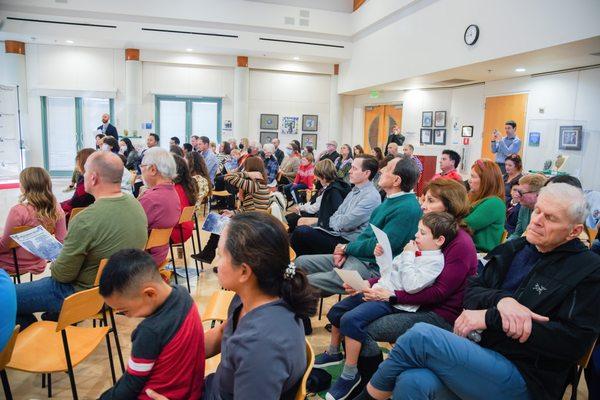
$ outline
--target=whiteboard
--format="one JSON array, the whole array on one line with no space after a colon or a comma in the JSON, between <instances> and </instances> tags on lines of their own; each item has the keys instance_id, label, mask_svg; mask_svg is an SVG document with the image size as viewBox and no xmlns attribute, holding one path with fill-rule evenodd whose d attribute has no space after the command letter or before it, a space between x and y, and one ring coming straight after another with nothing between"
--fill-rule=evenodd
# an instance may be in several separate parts
<instances>
[{"instance_id":1,"label":"whiteboard","mask_svg":"<svg viewBox=\"0 0 600 400\"><path fill-rule=\"evenodd\" d=\"M17 87L13 86L0 85L0 181L5 180L13 180L18 178L21 168L21 148L18 121Z\"/></svg>"}]
</instances>

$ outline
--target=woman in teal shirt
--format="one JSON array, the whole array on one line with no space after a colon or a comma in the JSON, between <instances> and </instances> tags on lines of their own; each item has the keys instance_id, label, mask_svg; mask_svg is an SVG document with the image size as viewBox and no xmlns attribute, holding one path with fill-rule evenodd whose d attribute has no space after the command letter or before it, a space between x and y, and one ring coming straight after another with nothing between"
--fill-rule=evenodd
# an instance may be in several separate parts
<instances>
[{"instance_id":1,"label":"woman in teal shirt","mask_svg":"<svg viewBox=\"0 0 600 400\"><path fill-rule=\"evenodd\" d=\"M504 202L504 185L502 175L500 169L497 164L490 160L486 159L480 159L475 162L471 168L470 189L468 196L471 206L471 211L464 221L473 232L473 238L477 251L487 253L501 243L504 227L506 215L506 206Z\"/></svg>"}]
</instances>

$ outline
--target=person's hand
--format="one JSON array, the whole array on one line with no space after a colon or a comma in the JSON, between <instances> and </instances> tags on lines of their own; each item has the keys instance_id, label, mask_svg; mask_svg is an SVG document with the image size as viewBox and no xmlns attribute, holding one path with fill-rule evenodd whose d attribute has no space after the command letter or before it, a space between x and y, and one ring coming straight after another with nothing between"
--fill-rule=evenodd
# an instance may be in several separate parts
<instances>
[{"instance_id":1,"label":"person's hand","mask_svg":"<svg viewBox=\"0 0 600 400\"><path fill-rule=\"evenodd\" d=\"M418 251L418 248L414 240L410 240L406 245L405 244L404 251L414 252Z\"/></svg>"},{"instance_id":2,"label":"person's hand","mask_svg":"<svg viewBox=\"0 0 600 400\"><path fill-rule=\"evenodd\" d=\"M249 176L248 177L254 180L259 180L263 178L263 174L261 172L257 171L251 171L245 173Z\"/></svg>"},{"instance_id":3,"label":"person's hand","mask_svg":"<svg viewBox=\"0 0 600 400\"><path fill-rule=\"evenodd\" d=\"M291 211L293 213L300 214L300 207L297 205L295 205L291 207L290 206L289 211ZM299 220L300 221L302 218Z\"/></svg>"},{"instance_id":4,"label":"person's hand","mask_svg":"<svg viewBox=\"0 0 600 400\"><path fill-rule=\"evenodd\" d=\"M495 129L493 132L493 140L495 141L499 141L500 139L500 133Z\"/></svg>"},{"instance_id":5,"label":"person's hand","mask_svg":"<svg viewBox=\"0 0 600 400\"><path fill-rule=\"evenodd\" d=\"M387 289L381 288L369 288L363 290L364 297L364 301L389 301L389 298L395 294Z\"/></svg>"},{"instance_id":6,"label":"person's hand","mask_svg":"<svg viewBox=\"0 0 600 400\"><path fill-rule=\"evenodd\" d=\"M169 400L168 398L157 393L151 389L147 389L146 392L146 394L150 399L155 400Z\"/></svg>"},{"instance_id":7,"label":"person's hand","mask_svg":"<svg viewBox=\"0 0 600 400\"><path fill-rule=\"evenodd\" d=\"M376 244L376 245L374 249L374 254L377 258L378 257L382 256L384 252L383 249L383 248L380 244Z\"/></svg>"},{"instance_id":8,"label":"person's hand","mask_svg":"<svg viewBox=\"0 0 600 400\"><path fill-rule=\"evenodd\" d=\"M335 254L334 252L333 257L334 266L338 268L342 268L347 258L347 256L339 254Z\"/></svg>"},{"instance_id":9,"label":"person's hand","mask_svg":"<svg viewBox=\"0 0 600 400\"><path fill-rule=\"evenodd\" d=\"M343 283L343 287L348 295L354 295L358 293L359 292L346 283Z\"/></svg>"},{"instance_id":10,"label":"person's hand","mask_svg":"<svg viewBox=\"0 0 600 400\"><path fill-rule=\"evenodd\" d=\"M485 321L485 317L487 310L463 310L463 311L456 320L454 326L454 333L459 336L463 337L467 337L470 332L478 330L485 330L487 327Z\"/></svg>"},{"instance_id":11,"label":"person's hand","mask_svg":"<svg viewBox=\"0 0 600 400\"><path fill-rule=\"evenodd\" d=\"M532 326L532 321L544 323L549 321L549 318L533 312L528 308L522 305L514 299L509 297L505 297L498 302L497 307L501 317L504 332L510 337L522 343L526 342L531 334Z\"/></svg>"},{"instance_id":12,"label":"person's hand","mask_svg":"<svg viewBox=\"0 0 600 400\"><path fill-rule=\"evenodd\" d=\"M299 219L297 223L297 226L311 225L311 218L303 217Z\"/></svg>"},{"instance_id":13,"label":"person's hand","mask_svg":"<svg viewBox=\"0 0 600 400\"><path fill-rule=\"evenodd\" d=\"M334 249L333 255L334 254L345 255L345 246L342 244L337 244Z\"/></svg>"},{"instance_id":14,"label":"person's hand","mask_svg":"<svg viewBox=\"0 0 600 400\"><path fill-rule=\"evenodd\" d=\"M232 217L234 215L233 211L229 210L224 210L223 212L222 210L222 215L229 217Z\"/></svg>"}]
</instances>

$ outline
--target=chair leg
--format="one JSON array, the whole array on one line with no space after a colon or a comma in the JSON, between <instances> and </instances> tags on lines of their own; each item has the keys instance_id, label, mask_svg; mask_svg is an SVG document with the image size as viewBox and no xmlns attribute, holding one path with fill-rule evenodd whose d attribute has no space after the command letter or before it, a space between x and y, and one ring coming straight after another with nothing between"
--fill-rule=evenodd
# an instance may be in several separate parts
<instances>
[{"instance_id":1,"label":"chair leg","mask_svg":"<svg viewBox=\"0 0 600 400\"><path fill-rule=\"evenodd\" d=\"M199 223L196 214L194 214L195 223L195 227L196 235L198 246L198 252L195 254L199 254L202 250L201 237L200 238L199 227ZM200 262L201 266L201 270L204 270L203 262L202 261Z\"/></svg>"},{"instance_id":2,"label":"chair leg","mask_svg":"<svg viewBox=\"0 0 600 400\"><path fill-rule=\"evenodd\" d=\"M170 249L171 259L172 263L173 273L175 281L176 286L178 283L176 271L176 264L174 255L173 250L172 242L171 241L169 245Z\"/></svg>"},{"instance_id":3,"label":"chair leg","mask_svg":"<svg viewBox=\"0 0 600 400\"><path fill-rule=\"evenodd\" d=\"M193 254L197 254L195 240L193 232L192 233L191 237L193 252ZM198 261L195 259L194 259L195 266L198 277L199 275Z\"/></svg>"},{"instance_id":4,"label":"chair leg","mask_svg":"<svg viewBox=\"0 0 600 400\"><path fill-rule=\"evenodd\" d=\"M51 375L49 372L47 375L48 381L47 388L48 393L48 397L51 398L52 396L52 386Z\"/></svg>"},{"instance_id":5,"label":"chair leg","mask_svg":"<svg viewBox=\"0 0 600 400\"><path fill-rule=\"evenodd\" d=\"M5 394L5 398L8 400L12 400L13 399L6 371L4 369L0 371L0 376L2 383L3 389Z\"/></svg>"},{"instance_id":6,"label":"chair leg","mask_svg":"<svg viewBox=\"0 0 600 400\"><path fill-rule=\"evenodd\" d=\"M46 386L46 374L44 373L42 373L42 388L45 388Z\"/></svg>"},{"instance_id":7,"label":"chair leg","mask_svg":"<svg viewBox=\"0 0 600 400\"><path fill-rule=\"evenodd\" d=\"M106 336L105 335L108 354L112 380L113 380L113 385L117 384L116 383L116 377L113 357L112 353L112 349L110 339L110 329ZM103 306L102 312L104 325L108 328L108 325L106 313L106 306Z\"/></svg>"},{"instance_id":8,"label":"chair leg","mask_svg":"<svg viewBox=\"0 0 600 400\"><path fill-rule=\"evenodd\" d=\"M570 400L575 400L577 399L577 395L578 385L584 368L578 366L572 384L572 392L570 398Z\"/></svg>"},{"instance_id":9,"label":"chair leg","mask_svg":"<svg viewBox=\"0 0 600 400\"><path fill-rule=\"evenodd\" d=\"M181 239L182 243L181 244L183 256L184 265L186 280L188 291L190 293L191 293L191 289L190 285L188 269L187 260L185 249L185 243L183 239L183 230L181 224L179 227Z\"/></svg>"},{"instance_id":10,"label":"chair leg","mask_svg":"<svg viewBox=\"0 0 600 400\"><path fill-rule=\"evenodd\" d=\"M76 385L74 374L73 367L70 354L66 332L64 329L61 332L63 344L67 365L68 371L71 387L73 398L74 400L78 400Z\"/></svg>"},{"instance_id":11,"label":"chair leg","mask_svg":"<svg viewBox=\"0 0 600 400\"><path fill-rule=\"evenodd\" d=\"M112 330L114 337L115 342L120 365L122 374L124 374L125 370L122 352L120 345L117 328L114 315L112 308L109 308L109 314L111 321Z\"/></svg>"},{"instance_id":12,"label":"chair leg","mask_svg":"<svg viewBox=\"0 0 600 400\"><path fill-rule=\"evenodd\" d=\"M19 285L21 283L19 267L18 263L18 259L16 251L16 247L12 249L13 260L15 268L15 273L16 281Z\"/></svg>"},{"instance_id":13,"label":"chair leg","mask_svg":"<svg viewBox=\"0 0 600 400\"><path fill-rule=\"evenodd\" d=\"M323 305L324 299L323 297L320 298L320 302L319 311L318 320L321 320L322 314Z\"/></svg>"}]
</instances>

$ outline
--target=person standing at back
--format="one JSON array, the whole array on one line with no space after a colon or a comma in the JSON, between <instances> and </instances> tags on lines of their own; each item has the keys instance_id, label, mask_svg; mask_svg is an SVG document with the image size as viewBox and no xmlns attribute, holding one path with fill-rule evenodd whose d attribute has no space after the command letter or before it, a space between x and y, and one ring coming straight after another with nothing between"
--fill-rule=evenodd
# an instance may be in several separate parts
<instances>
[{"instance_id":1,"label":"person standing at back","mask_svg":"<svg viewBox=\"0 0 600 400\"><path fill-rule=\"evenodd\" d=\"M119 139L118 134L116 127L111 124L110 121L110 115L106 113L102 115L102 125L100 125L97 129L99 132L106 136L110 136L114 137L117 143Z\"/></svg>"},{"instance_id":2,"label":"person standing at back","mask_svg":"<svg viewBox=\"0 0 600 400\"><path fill-rule=\"evenodd\" d=\"M405 136L401 134L399 125L395 125L392 129L391 133L389 134L388 139L386 145L386 150L385 155L387 155L389 150L387 146L391 143L396 143L399 147L403 146L403 144L405 140Z\"/></svg>"},{"instance_id":3,"label":"person standing at back","mask_svg":"<svg viewBox=\"0 0 600 400\"><path fill-rule=\"evenodd\" d=\"M501 169L502 174L506 174L505 165L505 161L508 155L520 153L519 152L521 144L520 138L516 137L516 129L517 125L515 121L511 120L507 120L504 127L506 135L503 139L499 131L495 129L492 134L491 150L495 155L495 161Z\"/></svg>"}]
</instances>

